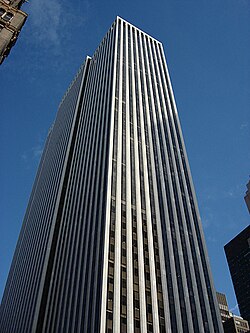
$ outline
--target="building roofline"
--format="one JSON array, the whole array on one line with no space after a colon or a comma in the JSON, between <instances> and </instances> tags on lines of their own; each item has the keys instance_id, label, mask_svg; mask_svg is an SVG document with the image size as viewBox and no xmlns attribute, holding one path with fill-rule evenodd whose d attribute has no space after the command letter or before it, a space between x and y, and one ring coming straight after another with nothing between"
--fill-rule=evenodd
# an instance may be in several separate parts
<instances>
[{"instance_id":1,"label":"building roofline","mask_svg":"<svg viewBox=\"0 0 250 333\"><path fill-rule=\"evenodd\" d=\"M162 42L155 38L151 36L151 35L144 31L139 28L133 24L121 17L122 16L117 15L115 20L114 22L118 21L118 19L119 19L124 22L135 28L135 29L139 31L153 40L162 45Z\"/></svg>"},{"instance_id":2,"label":"building roofline","mask_svg":"<svg viewBox=\"0 0 250 333\"><path fill-rule=\"evenodd\" d=\"M234 241L236 241L243 235L241 234L247 233L248 229L250 228L250 224L247 226L241 231L233 238L227 243L224 245L224 249L228 248L233 242L234 244Z\"/></svg>"}]
</instances>

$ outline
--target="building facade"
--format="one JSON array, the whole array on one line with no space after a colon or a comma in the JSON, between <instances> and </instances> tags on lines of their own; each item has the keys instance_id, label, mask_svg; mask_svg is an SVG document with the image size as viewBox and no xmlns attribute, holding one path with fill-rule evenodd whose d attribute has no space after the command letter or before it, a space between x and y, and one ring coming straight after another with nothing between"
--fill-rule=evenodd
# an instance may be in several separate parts
<instances>
[{"instance_id":1,"label":"building facade","mask_svg":"<svg viewBox=\"0 0 250 333\"><path fill-rule=\"evenodd\" d=\"M250 332L248 322L242 318L234 315L235 316L233 316L225 322L223 323L224 333L245 333Z\"/></svg>"},{"instance_id":2,"label":"building facade","mask_svg":"<svg viewBox=\"0 0 250 333\"><path fill-rule=\"evenodd\" d=\"M218 292L216 292L217 299L221 316L222 323L223 323L229 319L230 317L231 319L232 314L230 314L226 297L226 295L222 293Z\"/></svg>"},{"instance_id":3,"label":"building facade","mask_svg":"<svg viewBox=\"0 0 250 333\"><path fill-rule=\"evenodd\" d=\"M0 0L0 65L9 54L10 51L16 42L19 34L27 18L27 14L20 9L24 1L25 0Z\"/></svg>"},{"instance_id":4,"label":"building facade","mask_svg":"<svg viewBox=\"0 0 250 333\"><path fill-rule=\"evenodd\" d=\"M24 220L1 305L0 320L0 333L53 332L116 332L218 333L223 331L209 264L196 198L162 44L118 16L92 57L88 57L61 102L55 122L49 133Z\"/></svg>"},{"instance_id":5,"label":"building facade","mask_svg":"<svg viewBox=\"0 0 250 333\"><path fill-rule=\"evenodd\" d=\"M228 243L224 247L234 288L239 307L240 313L243 318L250 322L250 224L241 232L234 238Z\"/></svg>"},{"instance_id":6,"label":"building facade","mask_svg":"<svg viewBox=\"0 0 250 333\"><path fill-rule=\"evenodd\" d=\"M218 302L221 316L221 318L223 325L224 333L245 333L250 332L249 328L249 324L247 320L245 320L241 317L235 315L231 312L229 310L227 302L226 295L222 293L216 292Z\"/></svg>"}]
</instances>

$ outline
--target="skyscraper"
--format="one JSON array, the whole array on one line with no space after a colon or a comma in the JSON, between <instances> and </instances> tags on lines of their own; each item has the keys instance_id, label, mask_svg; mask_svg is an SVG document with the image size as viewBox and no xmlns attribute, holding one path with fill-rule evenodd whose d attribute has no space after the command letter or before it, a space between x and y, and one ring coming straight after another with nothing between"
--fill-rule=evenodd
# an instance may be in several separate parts
<instances>
[{"instance_id":1,"label":"skyscraper","mask_svg":"<svg viewBox=\"0 0 250 333\"><path fill-rule=\"evenodd\" d=\"M20 9L25 0L0 0L0 64L5 60L14 44L15 44L19 34L27 18L27 14Z\"/></svg>"},{"instance_id":2,"label":"skyscraper","mask_svg":"<svg viewBox=\"0 0 250 333\"><path fill-rule=\"evenodd\" d=\"M214 289L194 190L162 44L118 16L92 57L88 57L61 102L55 122L49 133L29 202L1 305L0 328L2 333L51 332L173 332L177 333L196 332L222 332L222 326Z\"/></svg>"},{"instance_id":3,"label":"skyscraper","mask_svg":"<svg viewBox=\"0 0 250 333\"><path fill-rule=\"evenodd\" d=\"M250 322L250 225L249 225L229 242L224 247L234 287L235 292L239 307L241 315L244 319Z\"/></svg>"}]
</instances>

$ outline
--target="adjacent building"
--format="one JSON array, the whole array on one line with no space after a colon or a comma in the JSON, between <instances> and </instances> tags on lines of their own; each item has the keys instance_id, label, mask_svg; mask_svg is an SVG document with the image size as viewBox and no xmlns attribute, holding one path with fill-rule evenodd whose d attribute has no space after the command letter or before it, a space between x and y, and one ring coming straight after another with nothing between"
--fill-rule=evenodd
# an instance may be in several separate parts
<instances>
[{"instance_id":1,"label":"adjacent building","mask_svg":"<svg viewBox=\"0 0 250 333\"><path fill-rule=\"evenodd\" d=\"M250 179L247 185L247 190L244 198L250 214Z\"/></svg>"},{"instance_id":2,"label":"adjacent building","mask_svg":"<svg viewBox=\"0 0 250 333\"><path fill-rule=\"evenodd\" d=\"M216 292L218 302L221 316L222 324L223 322L224 333L243 333L250 332L249 330L249 326L248 321L245 320L241 317L235 315L231 312L229 310L227 302L226 295L222 293Z\"/></svg>"},{"instance_id":3,"label":"adjacent building","mask_svg":"<svg viewBox=\"0 0 250 333\"><path fill-rule=\"evenodd\" d=\"M228 243L224 247L233 283L236 296L238 303L241 316L249 322L250 322L250 224L241 232L234 238Z\"/></svg>"},{"instance_id":4,"label":"adjacent building","mask_svg":"<svg viewBox=\"0 0 250 333\"><path fill-rule=\"evenodd\" d=\"M16 42L19 34L27 18L27 14L20 9L25 0L0 0L0 64L3 62Z\"/></svg>"},{"instance_id":5,"label":"adjacent building","mask_svg":"<svg viewBox=\"0 0 250 333\"><path fill-rule=\"evenodd\" d=\"M224 333L245 333L250 332L249 329L249 325L247 321L240 317L235 315L233 316L225 322L223 323Z\"/></svg>"},{"instance_id":6,"label":"adjacent building","mask_svg":"<svg viewBox=\"0 0 250 333\"><path fill-rule=\"evenodd\" d=\"M87 57L60 104L56 119L49 133L30 198L3 297L0 315L0 333L54 332L93 332L115 332L222 333L223 329L213 284L205 242L192 179L162 44L158 41L118 16L92 57Z\"/></svg>"},{"instance_id":7,"label":"adjacent building","mask_svg":"<svg viewBox=\"0 0 250 333\"><path fill-rule=\"evenodd\" d=\"M219 306L219 308L221 316L222 323L223 323L233 316L230 314L227 301L226 296L225 294L218 292L216 292L217 299Z\"/></svg>"}]
</instances>

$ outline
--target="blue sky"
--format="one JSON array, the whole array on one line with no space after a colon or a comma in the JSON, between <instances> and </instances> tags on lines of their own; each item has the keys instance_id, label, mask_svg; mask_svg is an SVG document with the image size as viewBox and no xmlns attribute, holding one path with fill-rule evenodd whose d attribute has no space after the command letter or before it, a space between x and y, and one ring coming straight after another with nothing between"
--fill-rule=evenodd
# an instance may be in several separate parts
<instances>
[{"instance_id":1,"label":"blue sky","mask_svg":"<svg viewBox=\"0 0 250 333\"><path fill-rule=\"evenodd\" d=\"M0 91L1 107L0 135L1 153L0 173L1 189L0 206L1 210L0 233L0 299L2 294L38 164L48 130L54 120L59 102L86 55L92 55L94 51L117 15L136 25L163 43L166 54L196 190L216 289L227 294L228 301L230 308L235 308L236 302L223 248L228 241L249 224L249 215L243 199L250 172L250 0L181 0L139 1L55 0L33 0L22 8L30 14L28 20L11 54L0 68L1 78L1 87Z\"/></svg>"}]
</instances>

